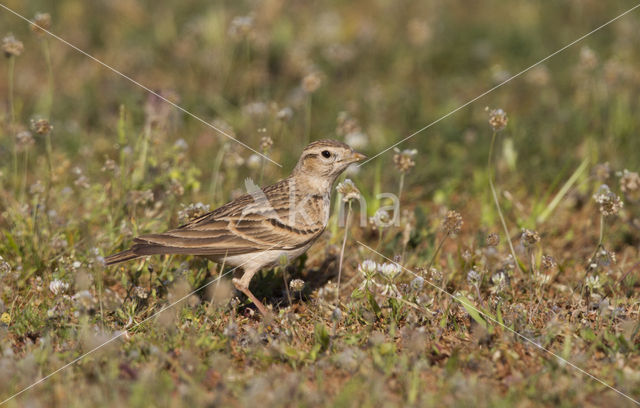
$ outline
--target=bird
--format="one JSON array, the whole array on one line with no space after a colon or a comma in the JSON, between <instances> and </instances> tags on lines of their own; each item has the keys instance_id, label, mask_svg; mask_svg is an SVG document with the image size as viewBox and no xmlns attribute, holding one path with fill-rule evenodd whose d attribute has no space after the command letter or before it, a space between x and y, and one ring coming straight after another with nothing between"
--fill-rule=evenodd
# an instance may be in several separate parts
<instances>
[{"instance_id":1,"label":"bird","mask_svg":"<svg viewBox=\"0 0 640 408\"><path fill-rule=\"evenodd\" d=\"M105 265L111 265L151 255L172 254L203 256L216 262L242 269L242 277L231 279L234 286L251 300L263 316L268 316L268 310L248 288L253 277L259 270L279 264L284 255L289 262L304 253L320 237L327 225L330 213L331 195L335 181L350 165L367 158L346 144L332 139L313 141L304 149L290 176L263 188L255 188L224 205L183 225L165 232L141 235L135 238L130 248L105 258Z\"/></svg>"}]
</instances>

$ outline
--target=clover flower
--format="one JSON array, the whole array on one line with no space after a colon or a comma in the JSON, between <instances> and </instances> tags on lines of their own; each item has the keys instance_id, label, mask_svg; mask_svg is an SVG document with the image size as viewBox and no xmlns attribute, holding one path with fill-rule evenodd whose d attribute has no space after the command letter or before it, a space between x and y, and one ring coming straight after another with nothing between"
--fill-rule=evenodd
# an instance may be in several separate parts
<instances>
[{"instance_id":1,"label":"clover flower","mask_svg":"<svg viewBox=\"0 0 640 408\"><path fill-rule=\"evenodd\" d=\"M49 290L56 296L67 291L69 287L69 284L60 280L56 279L52 281L51 281L49 285Z\"/></svg>"},{"instance_id":2,"label":"clover flower","mask_svg":"<svg viewBox=\"0 0 640 408\"><path fill-rule=\"evenodd\" d=\"M348 202L351 200L358 200L360 197L360 193L354 183L349 179L345 179L343 182L339 183L336 189L342 196L342 202Z\"/></svg>"},{"instance_id":3,"label":"clover flower","mask_svg":"<svg viewBox=\"0 0 640 408\"><path fill-rule=\"evenodd\" d=\"M489 121L488 119L489 124L494 131L495 132L500 132L506 128L508 122L508 118L504 110L500 109L491 109L487 108L485 109L489 114Z\"/></svg>"},{"instance_id":4,"label":"clover flower","mask_svg":"<svg viewBox=\"0 0 640 408\"><path fill-rule=\"evenodd\" d=\"M414 167L416 163L413 158L417 153L417 149L409 149L401 150L397 148L393 148L395 153L393 157L393 161L396 169L402 173L406 173Z\"/></svg>"},{"instance_id":5,"label":"clover flower","mask_svg":"<svg viewBox=\"0 0 640 408\"><path fill-rule=\"evenodd\" d=\"M443 229L447 235L454 234L459 234L461 230L463 223L464 223L461 215L457 211L451 210L447 212L447 213L443 221Z\"/></svg>"},{"instance_id":6,"label":"clover flower","mask_svg":"<svg viewBox=\"0 0 640 408\"><path fill-rule=\"evenodd\" d=\"M616 215L620 210L624 204L620 197L610 190L610 188L606 184L602 184L596 193L593 197L595 201L599 206L599 211L603 216Z\"/></svg>"},{"instance_id":7,"label":"clover flower","mask_svg":"<svg viewBox=\"0 0 640 408\"><path fill-rule=\"evenodd\" d=\"M7 58L20 56L24 50L23 43L15 38L13 34L9 34L3 38L1 48Z\"/></svg>"}]
</instances>

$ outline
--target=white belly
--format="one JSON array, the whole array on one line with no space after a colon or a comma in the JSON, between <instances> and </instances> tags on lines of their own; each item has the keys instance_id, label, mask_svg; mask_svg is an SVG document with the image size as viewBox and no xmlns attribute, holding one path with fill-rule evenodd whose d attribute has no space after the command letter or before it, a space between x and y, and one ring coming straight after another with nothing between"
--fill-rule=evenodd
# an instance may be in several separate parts
<instances>
[{"instance_id":1,"label":"white belly","mask_svg":"<svg viewBox=\"0 0 640 408\"><path fill-rule=\"evenodd\" d=\"M301 255L311 246L311 242L305 246L294 250L269 250L240 255L228 256L224 261L220 259L220 263L224 262L227 265L243 268L245 270L256 270L270 266L274 266L280 263L280 260L283 255L287 257L287 261L289 262Z\"/></svg>"}]
</instances>

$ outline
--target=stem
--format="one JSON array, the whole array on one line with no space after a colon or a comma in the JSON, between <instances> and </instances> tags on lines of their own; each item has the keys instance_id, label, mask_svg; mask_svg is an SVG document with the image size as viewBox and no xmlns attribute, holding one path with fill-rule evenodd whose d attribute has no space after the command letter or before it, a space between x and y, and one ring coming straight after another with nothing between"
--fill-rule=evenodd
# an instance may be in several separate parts
<instances>
[{"instance_id":1,"label":"stem","mask_svg":"<svg viewBox=\"0 0 640 408\"><path fill-rule=\"evenodd\" d=\"M13 97L14 89L14 78L15 56L9 57L8 78L9 93L8 98L10 113L10 123L9 132L14 139L13 163L14 171L14 186L16 193L18 190L19 181L18 166L18 153L17 140L14 133L15 114Z\"/></svg>"},{"instance_id":2,"label":"stem","mask_svg":"<svg viewBox=\"0 0 640 408\"><path fill-rule=\"evenodd\" d=\"M384 231L384 227L380 226L382 227L378 227L379 233L378 242L376 248L376 250L380 250L379 249L382 243Z\"/></svg>"},{"instance_id":3,"label":"stem","mask_svg":"<svg viewBox=\"0 0 640 408\"><path fill-rule=\"evenodd\" d=\"M46 189L45 201L45 205L48 209L48 204L49 200L50 192L53 180L53 167L52 150L51 131L46 134L45 138L47 157L49 173L49 177Z\"/></svg>"},{"instance_id":4,"label":"stem","mask_svg":"<svg viewBox=\"0 0 640 408\"><path fill-rule=\"evenodd\" d=\"M24 198L26 194L27 177L28 171L28 164L29 150L25 148L24 155L24 169L23 178L20 196L21 197L21 201L25 199Z\"/></svg>"},{"instance_id":5,"label":"stem","mask_svg":"<svg viewBox=\"0 0 640 408\"><path fill-rule=\"evenodd\" d=\"M403 186L404 186L405 172L401 172L399 184L398 197L398 201L400 202L402 196Z\"/></svg>"},{"instance_id":6,"label":"stem","mask_svg":"<svg viewBox=\"0 0 640 408\"><path fill-rule=\"evenodd\" d=\"M145 176L149 144L150 137L151 133L151 125L147 124L144 131L142 143L142 149L140 154L139 163L137 168L133 175L132 180L134 186L139 182L143 181Z\"/></svg>"},{"instance_id":7,"label":"stem","mask_svg":"<svg viewBox=\"0 0 640 408\"><path fill-rule=\"evenodd\" d=\"M351 209L351 201L349 199L346 219L345 230L341 251L339 261L339 269L337 286L338 300L338 304L339 302L340 286L342 269L344 254L345 249L348 235L348 231L350 223Z\"/></svg>"},{"instance_id":8,"label":"stem","mask_svg":"<svg viewBox=\"0 0 640 408\"><path fill-rule=\"evenodd\" d=\"M505 233L506 238L517 269L522 273L517 256L510 237L509 231L502 213L497 194L494 186L493 179L493 175L492 166L494 146L497 133L494 130L491 141L487 168L489 177L489 181L490 187L494 201L495 205L497 209L500 220Z\"/></svg>"},{"instance_id":9,"label":"stem","mask_svg":"<svg viewBox=\"0 0 640 408\"><path fill-rule=\"evenodd\" d=\"M436 257L443 245L447 238L448 238L449 234L446 234L441 240L438 245L426 269L428 273L434 262Z\"/></svg>"},{"instance_id":10,"label":"stem","mask_svg":"<svg viewBox=\"0 0 640 408\"><path fill-rule=\"evenodd\" d=\"M10 109L11 125L15 124L15 119L14 96L14 77L15 61L15 57L11 56L9 59L8 77L9 85L9 105Z\"/></svg>"},{"instance_id":11,"label":"stem","mask_svg":"<svg viewBox=\"0 0 640 408\"><path fill-rule=\"evenodd\" d=\"M594 251L591 256L588 260L589 263L591 263L595 260L595 256L597 255L598 250L602 247L604 236L605 222L605 218L603 214L601 214L600 219L600 223L599 240L597 245Z\"/></svg>"},{"instance_id":12,"label":"stem","mask_svg":"<svg viewBox=\"0 0 640 408\"><path fill-rule=\"evenodd\" d=\"M263 157L261 157L260 171L259 184L261 187L263 182L264 167L266 159ZM266 155L266 151L263 151L263 154Z\"/></svg>"},{"instance_id":13,"label":"stem","mask_svg":"<svg viewBox=\"0 0 640 408\"><path fill-rule=\"evenodd\" d=\"M535 258L533 249L530 248L529 251L530 268L530 272L531 274L535 273Z\"/></svg>"},{"instance_id":14,"label":"stem","mask_svg":"<svg viewBox=\"0 0 640 408\"><path fill-rule=\"evenodd\" d=\"M50 118L51 114L53 98L54 90L54 81L50 50L49 48L48 41L43 37L42 42L43 51L47 67L48 77L48 85L49 89L48 98L46 106L46 112L48 117Z\"/></svg>"},{"instance_id":15,"label":"stem","mask_svg":"<svg viewBox=\"0 0 640 408\"><path fill-rule=\"evenodd\" d=\"M219 151L215 160L215 163L213 168L211 184L210 189L210 194L213 198L217 191L219 174L222 163L222 160L227 149L227 144L225 143Z\"/></svg>"}]
</instances>

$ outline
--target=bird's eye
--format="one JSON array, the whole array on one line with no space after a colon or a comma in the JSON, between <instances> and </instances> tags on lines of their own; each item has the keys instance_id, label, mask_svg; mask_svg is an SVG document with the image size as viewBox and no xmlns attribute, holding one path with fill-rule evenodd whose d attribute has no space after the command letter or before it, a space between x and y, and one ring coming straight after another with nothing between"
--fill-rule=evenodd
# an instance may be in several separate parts
<instances>
[{"instance_id":1,"label":"bird's eye","mask_svg":"<svg viewBox=\"0 0 640 408\"><path fill-rule=\"evenodd\" d=\"M325 158L329 158L331 157L331 153L327 150L325 150L321 152L322 156Z\"/></svg>"}]
</instances>

